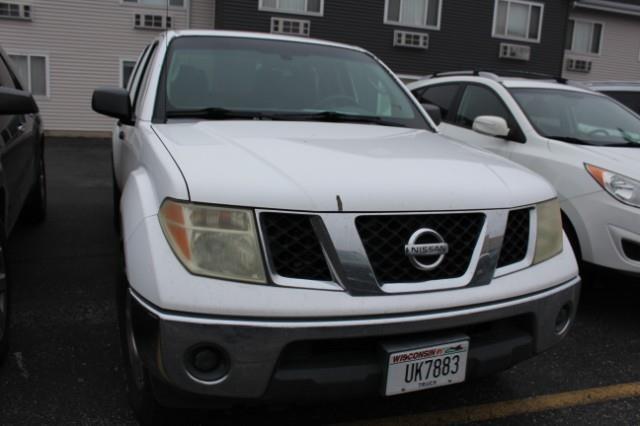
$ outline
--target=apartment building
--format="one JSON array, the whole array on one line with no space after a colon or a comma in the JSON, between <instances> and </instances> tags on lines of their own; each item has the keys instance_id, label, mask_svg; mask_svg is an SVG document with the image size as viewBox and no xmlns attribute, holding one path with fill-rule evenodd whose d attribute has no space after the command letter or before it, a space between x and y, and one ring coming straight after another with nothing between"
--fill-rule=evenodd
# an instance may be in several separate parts
<instances>
[{"instance_id":1,"label":"apartment building","mask_svg":"<svg viewBox=\"0 0 640 426\"><path fill-rule=\"evenodd\" d=\"M47 131L58 135L109 131L111 121L92 112L90 106L91 93L96 86L125 85L138 54L149 41L165 28L210 28L267 32L319 38L362 46L376 54L406 81L434 72L465 69L511 70L558 75L562 72L565 51L564 47L571 1L567 0L0 0L0 43L18 65L23 80L36 97L42 111Z\"/></svg>"},{"instance_id":2,"label":"apartment building","mask_svg":"<svg viewBox=\"0 0 640 426\"><path fill-rule=\"evenodd\" d=\"M24 85L32 91L40 107L47 131L51 134L89 134L107 131L113 125L113 121L91 111L91 96L94 89L99 86L125 85L138 55L147 43L166 27L178 29L189 28L214 28L214 0L4 0L0 0L0 44L17 66Z\"/></svg>"},{"instance_id":3,"label":"apartment building","mask_svg":"<svg viewBox=\"0 0 640 426\"><path fill-rule=\"evenodd\" d=\"M293 34L337 41L361 46L373 52L383 60L397 73L407 80L439 71L481 68L497 70L515 70L560 75L562 70L565 34L570 4L568 0L290 0L216 0L216 28Z\"/></svg>"},{"instance_id":4,"label":"apartment building","mask_svg":"<svg viewBox=\"0 0 640 426\"><path fill-rule=\"evenodd\" d=\"M567 78L574 80L640 80L640 0L620 0L616 1L602 0L579 0L574 2L567 29L566 44L566 54L563 75Z\"/></svg>"}]
</instances>

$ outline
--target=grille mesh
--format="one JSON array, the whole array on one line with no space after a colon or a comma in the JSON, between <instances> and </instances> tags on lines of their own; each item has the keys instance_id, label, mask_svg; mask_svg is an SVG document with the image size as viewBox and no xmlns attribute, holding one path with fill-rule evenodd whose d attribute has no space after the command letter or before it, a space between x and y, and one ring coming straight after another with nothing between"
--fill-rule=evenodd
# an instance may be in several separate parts
<instances>
[{"instance_id":1,"label":"grille mesh","mask_svg":"<svg viewBox=\"0 0 640 426\"><path fill-rule=\"evenodd\" d=\"M311 223L312 215L307 215L276 213L262 213L261 217L262 227L273 267L278 275L289 278L328 281L333 280L320 245Z\"/></svg>"},{"instance_id":2,"label":"grille mesh","mask_svg":"<svg viewBox=\"0 0 640 426\"><path fill-rule=\"evenodd\" d=\"M497 266L502 267L510 265L524 260L526 256L529 242L530 214L530 209L513 210L509 214L504 238Z\"/></svg>"},{"instance_id":3,"label":"grille mesh","mask_svg":"<svg viewBox=\"0 0 640 426\"><path fill-rule=\"evenodd\" d=\"M467 270L486 216L480 213L470 213L468 214L407 215L360 216L356 220L356 225L376 277L380 283L420 282L425 281L461 277ZM405 254L404 248L412 234L422 228L429 228L438 232L449 245L449 251L440 265L433 271L422 271L414 267ZM425 263L432 263L434 258L425 258Z\"/></svg>"}]
</instances>

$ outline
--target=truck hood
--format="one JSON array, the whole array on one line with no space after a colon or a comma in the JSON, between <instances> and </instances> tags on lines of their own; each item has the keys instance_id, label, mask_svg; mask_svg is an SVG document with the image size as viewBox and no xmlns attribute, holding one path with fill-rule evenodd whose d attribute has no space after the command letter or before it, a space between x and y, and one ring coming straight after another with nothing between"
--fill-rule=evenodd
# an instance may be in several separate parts
<instances>
[{"instance_id":1,"label":"truck hood","mask_svg":"<svg viewBox=\"0 0 640 426\"><path fill-rule=\"evenodd\" d=\"M264 121L244 121L185 121L153 126L154 130L166 146L184 175L191 199L196 202L263 208L312 211L418 211L508 208L534 203L554 197L556 192L545 180L520 166L489 153L484 153L428 131L361 124Z\"/></svg>"}]
</instances>

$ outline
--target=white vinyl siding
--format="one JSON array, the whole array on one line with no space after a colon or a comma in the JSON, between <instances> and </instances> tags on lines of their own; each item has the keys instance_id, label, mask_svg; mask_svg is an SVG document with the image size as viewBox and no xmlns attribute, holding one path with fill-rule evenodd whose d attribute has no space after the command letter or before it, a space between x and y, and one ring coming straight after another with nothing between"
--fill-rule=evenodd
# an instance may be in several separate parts
<instances>
[{"instance_id":1,"label":"white vinyl siding","mask_svg":"<svg viewBox=\"0 0 640 426\"><path fill-rule=\"evenodd\" d=\"M273 11L287 13L309 15L315 15L322 16L324 8L324 0L259 0L259 10L268 11Z\"/></svg>"},{"instance_id":2,"label":"white vinyl siding","mask_svg":"<svg viewBox=\"0 0 640 426\"><path fill-rule=\"evenodd\" d=\"M418 28L433 29L439 30L441 18L443 0L385 0L385 10L384 23L394 25Z\"/></svg>"},{"instance_id":3,"label":"white vinyl siding","mask_svg":"<svg viewBox=\"0 0 640 426\"><path fill-rule=\"evenodd\" d=\"M210 0L192 0L189 6L191 19L190 22L190 27L193 29L215 29L215 12L214 1Z\"/></svg>"},{"instance_id":4,"label":"white vinyl siding","mask_svg":"<svg viewBox=\"0 0 640 426\"><path fill-rule=\"evenodd\" d=\"M604 25L600 22L596 22L583 20L570 19L569 21L567 39L567 50L568 50L574 53L585 54L593 54L597 55L601 53L601 49Z\"/></svg>"},{"instance_id":5,"label":"white vinyl siding","mask_svg":"<svg viewBox=\"0 0 640 426\"><path fill-rule=\"evenodd\" d=\"M494 11L493 30L492 37L514 40L533 42L540 42L541 38L542 26L544 10L544 4L518 0L495 0Z\"/></svg>"},{"instance_id":6,"label":"white vinyl siding","mask_svg":"<svg viewBox=\"0 0 640 426\"><path fill-rule=\"evenodd\" d=\"M94 89L101 86L121 87L121 59L136 59L146 45L159 35L159 31L133 29L134 13L158 13L149 7L138 5L125 5L119 0L28 0L32 7L33 21L2 20L0 26L0 38L2 46L9 54L33 54L46 53L49 79L47 87L47 97L41 97L38 102L46 131L60 132L103 132L111 130L115 120L97 114L91 108L91 98ZM187 27L187 8L171 10L173 28L179 30ZM193 4L212 0L192 0Z\"/></svg>"},{"instance_id":7,"label":"white vinyl siding","mask_svg":"<svg viewBox=\"0 0 640 426\"><path fill-rule=\"evenodd\" d=\"M9 53L9 57L14 64L19 76L20 80L26 85L25 89L29 91L36 96L48 96L48 82L49 78L48 71L48 63L46 55L28 54L13 54Z\"/></svg>"},{"instance_id":8,"label":"white vinyl siding","mask_svg":"<svg viewBox=\"0 0 640 426\"><path fill-rule=\"evenodd\" d=\"M583 10L573 10L569 18L576 21L602 23L602 31L599 54L589 53L580 53L567 49L565 55L563 77L573 80L637 80L640 75L640 62L638 54L640 50L640 27L638 17L620 15L616 14L604 14L600 12ZM568 59L589 61L591 64L589 73L573 72L567 70Z\"/></svg>"}]
</instances>

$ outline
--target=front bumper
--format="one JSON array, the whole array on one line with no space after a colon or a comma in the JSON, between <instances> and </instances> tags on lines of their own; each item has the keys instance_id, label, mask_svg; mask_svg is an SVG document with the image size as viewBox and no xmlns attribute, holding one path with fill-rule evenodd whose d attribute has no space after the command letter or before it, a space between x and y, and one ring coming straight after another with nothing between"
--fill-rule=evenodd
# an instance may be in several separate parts
<instances>
[{"instance_id":1,"label":"front bumper","mask_svg":"<svg viewBox=\"0 0 640 426\"><path fill-rule=\"evenodd\" d=\"M640 249L640 209L621 203L603 190L597 192L562 202L562 208L567 214L577 232L583 260L596 265L640 276L640 258L636 251ZM632 247L631 251L628 247Z\"/></svg>"},{"instance_id":2,"label":"front bumper","mask_svg":"<svg viewBox=\"0 0 640 426\"><path fill-rule=\"evenodd\" d=\"M503 370L556 344L566 335L569 326L557 333L556 317L563 306L571 306L571 325L577 307L581 282L577 277L554 288L526 296L492 303L455 309L412 314L341 319L247 319L182 314L160 310L134 292L130 291L134 338L143 362L157 381L193 395L249 400L285 400L324 396L329 388L333 397L343 393L351 396L379 393L384 383L384 360L376 348L385 342L426 341L462 333L470 337L468 379ZM186 365L190 349L203 343L223 350L228 356L230 367L226 376L214 382L201 381L188 372Z\"/></svg>"}]
</instances>

